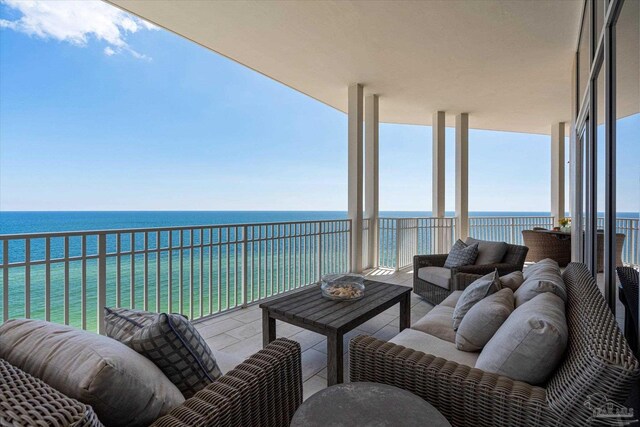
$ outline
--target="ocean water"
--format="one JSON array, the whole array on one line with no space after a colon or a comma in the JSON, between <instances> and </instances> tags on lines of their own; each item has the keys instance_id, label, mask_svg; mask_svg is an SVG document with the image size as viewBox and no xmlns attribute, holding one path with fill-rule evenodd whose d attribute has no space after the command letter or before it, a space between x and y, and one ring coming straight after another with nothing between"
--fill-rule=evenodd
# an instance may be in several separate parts
<instances>
[{"instance_id":1,"label":"ocean water","mask_svg":"<svg viewBox=\"0 0 640 427\"><path fill-rule=\"evenodd\" d=\"M157 242L155 233L149 234L145 243L143 234L123 235L118 243L113 235L107 238L107 252L113 252L119 243L121 251L143 251L146 245L150 252L106 257L106 305L130 307L160 311L180 312L192 318L203 317L241 305L245 299L250 302L315 282L321 273L342 272L348 268L348 231L339 229L323 238L322 252L313 228L295 228L292 236L279 238L280 228L256 227L252 233L264 233L265 238L243 247L238 230L230 229L217 235L192 236L185 232L182 249L180 233L162 234ZM45 239L32 239L29 250L33 263L0 270L0 284L8 276L8 318L30 316L65 323L95 331L97 327L97 238L93 236L83 241L81 237L71 237L68 241L69 258L65 259L64 238L51 238L49 256L63 260L47 264L36 262L46 258ZM346 219L346 211L219 211L155 212L0 212L0 235L65 231L77 231L233 224L248 224L296 221ZM7 255L10 262L24 262L26 249L24 240L10 241ZM470 216L548 216L549 212L473 212ZM430 217L430 212L381 212L381 217ZM46 293L52 301L48 312L45 304ZM4 249L0 244L0 259L4 258ZM620 216L637 218L637 214L624 214ZM4 298L2 285L0 287L0 301ZM0 320L5 310L0 303ZM84 261L77 257L83 254L88 255ZM168 249L169 239L175 249ZM243 271L245 259L247 272Z\"/></svg>"}]
</instances>

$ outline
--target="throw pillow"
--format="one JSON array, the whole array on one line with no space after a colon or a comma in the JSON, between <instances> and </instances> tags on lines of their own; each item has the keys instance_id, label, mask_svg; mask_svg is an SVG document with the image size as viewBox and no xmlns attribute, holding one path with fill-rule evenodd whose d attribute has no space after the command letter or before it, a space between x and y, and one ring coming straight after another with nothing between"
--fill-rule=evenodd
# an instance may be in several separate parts
<instances>
[{"instance_id":1,"label":"throw pillow","mask_svg":"<svg viewBox=\"0 0 640 427\"><path fill-rule=\"evenodd\" d=\"M472 265L474 262L478 254L478 244L466 245L463 241L458 239L451 249L443 266L450 269L466 265Z\"/></svg>"},{"instance_id":2,"label":"throw pillow","mask_svg":"<svg viewBox=\"0 0 640 427\"><path fill-rule=\"evenodd\" d=\"M479 351L484 347L507 319L514 309L514 299L513 292L510 288L505 288L483 299L473 306L463 318L457 331L455 337L456 346L459 350L472 352Z\"/></svg>"},{"instance_id":3,"label":"throw pillow","mask_svg":"<svg viewBox=\"0 0 640 427\"><path fill-rule=\"evenodd\" d=\"M222 375L212 351L193 325L184 317L179 314L159 314L157 321L140 329L131 336L129 343L130 347L154 362L171 381L175 384L185 397L189 398Z\"/></svg>"},{"instance_id":4,"label":"throw pillow","mask_svg":"<svg viewBox=\"0 0 640 427\"><path fill-rule=\"evenodd\" d=\"M524 281L523 272L521 271L516 271L500 277L500 279L502 286L510 289L515 293Z\"/></svg>"},{"instance_id":5,"label":"throw pillow","mask_svg":"<svg viewBox=\"0 0 640 427\"><path fill-rule=\"evenodd\" d=\"M105 307L105 332L107 336L128 345L129 341L136 331L157 321L159 314L140 310L121 308L111 308Z\"/></svg>"},{"instance_id":6,"label":"throw pillow","mask_svg":"<svg viewBox=\"0 0 640 427\"><path fill-rule=\"evenodd\" d=\"M125 345L113 339L71 327L39 320L13 319L0 326L0 357L13 365L38 378L62 393L92 407L103 424L109 426L147 426L176 407L182 404L184 397L155 364ZM44 405L52 402L39 402Z\"/></svg>"},{"instance_id":7,"label":"throw pillow","mask_svg":"<svg viewBox=\"0 0 640 427\"><path fill-rule=\"evenodd\" d=\"M500 290L501 286L497 270L476 280L464 290L456 304L453 314L453 329L457 331L460 324L464 317L474 305L486 297Z\"/></svg>"},{"instance_id":8,"label":"throw pillow","mask_svg":"<svg viewBox=\"0 0 640 427\"><path fill-rule=\"evenodd\" d=\"M481 265L496 264L501 262L508 249L507 243L503 242L479 240L470 237L466 239L466 245L478 244L478 255L475 261L475 265Z\"/></svg>"},{"instance_id":9,"label":"throw pillow","mask_svg":"<svg viewBox=\"0 0 640 427\"><path fill-rule=\"evenodd\" d=\"M534 385L542 385L560 363L568 342L568 328L565 316L565 307L564 302L560 297L550 292L539 295L516 309L508 318L483 349L476 363L475 367L484 371L491 372Z\"/></svg>"},{"instance_id":10,"label":"throw pillow","mask_svg":"<svg viewBox=\"0 0 640 427\"><path fill-rule=\"evenodd\" d=\"M566 303L567 297L566 290L558 264L554 260L546 259L526 268L524 274L524 281L515 293L516 308L537 296L539 293L551 292L563 299Z\"/></svg>"}]
</instances>

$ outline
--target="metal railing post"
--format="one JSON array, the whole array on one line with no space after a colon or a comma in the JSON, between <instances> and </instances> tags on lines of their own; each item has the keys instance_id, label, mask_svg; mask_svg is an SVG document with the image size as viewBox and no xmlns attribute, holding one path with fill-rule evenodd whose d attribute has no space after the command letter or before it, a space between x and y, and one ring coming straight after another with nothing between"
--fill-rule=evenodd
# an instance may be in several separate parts
<instances>
[{"instance_id":1,"label":"metal railing post","mask_svg":"<svg viewBox=\"0 0 640 427\"><path fill-rule=\"evenodd\" d=\"M508 243L515 244L516 244L515 239L515 229L514 218L512 217L509 218L510 224L510 242Z\"/></svg>"},{"instance_id":2,"label":"metal railing post","mask_svg":"<svg viewBox=\"0 0 640 427\"><path fill-rule=\"evenodd\" d=\"M400 268L400 264L401 244L401 239L402 241L401 235L400 224L401 220L400 219L396 219L395 221L396 225L396 256L395 269L397 272Z\"/></svg>"},{"instance_id":3,"label":"metal railing post","mask_svg":"<svg viewBox=\"0 0 640 427\"><path fill-rule=\"evenodd\" d=\"M248 265L247 242L247 228L246 224L243 228L242 251L243 258L242 259L242 273L243 300L242 307L246 308L248 304Z\"/></svg>"},{"instance_id":4,"label":"metal railing post","mask_svg":"<svg viewBox=\"0 0 640 427\"><path fill-rule=\"evenodd\" d=\"M320 281L322 277L323 263L323 249L322 222L318 222L317 227L318 225L318 244L317 248L318 254L318 265L317 269L318 273L318 281Z\"/></svg>"},{"instance_id":5,"label":"metal railing post","mask_svg":"<svg viewBox=\"0 0 640 427\"><path fill-rule=\"evenodd\" d=\"M98 236L98 271L97 294L97 319L98 323L97 328L99 334L104 335L104 308L106 305L106 290L107 286L106 261L107 259L106 234L100 233Z\"/></svg>"}]
</instances>

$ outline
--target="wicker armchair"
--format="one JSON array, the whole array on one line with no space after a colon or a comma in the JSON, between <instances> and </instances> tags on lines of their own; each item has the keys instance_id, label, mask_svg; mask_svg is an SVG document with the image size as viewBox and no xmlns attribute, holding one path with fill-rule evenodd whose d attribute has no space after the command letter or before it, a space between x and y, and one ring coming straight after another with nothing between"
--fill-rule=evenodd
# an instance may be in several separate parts
<instances>
[{"instance_id":1,"label":"wicker armchair","mask_svg":"<svg viewBox=\"0 0 640 427\"><path fill-rule=\"evenodd\" d=\"M475 279L471 280L473 275L485 275L497 269L500 275L504 275L515 271L522 270L528 250L527 246L508 244L506 252L501 262L496 264L478 265L473 265L463 266L451 269L451 285L450 290L424 280L419 277L419 269L425 267L443 267L447 258L448 254L428 255L415 255L413 261L413 292L435 305L441 302L454 291L463 289Z\"/></svg>"},{"instance_id":2,"label":"wicker armchair","mask_svg":"<svg viewBox=\"0 0 640 427\"><path fill-rule=\"evenodd\" d=\"M281 338L274 341L220 378L153 423L154 427L266 426L281 427L288 426L295 412L302 402L301 348L297 342ZM68 397L39 379L25 373L5 360L0 359L0 426L5 426L101 427L101 423L91 407Z\"/></svg>"},{"instance_id":3,"label":"wicker armchair","mask_svg":"<svg viewBox=\"0 0 640 427\"><path fill-rule=\"evenodd\" d=\"M71 426L78 427L102 427L102 424L91 407L67 396L50 386L40 379L26 373L3 359L0 359L0 426L40 426L63 427Z\"/></svg>"},{"instance_id":4,"label":"wicker armchair","mask_svg":"<svg viewBox=\"0 0 640 427\"><path fill-rule=\"evenodd\" d=\"M638 320L639 277L638 271L631 267L619 267L616 268L620 283L618 295L620 300L623 304L625 309L625 314L624 329L625 337L637 357L638 353L638 329L639 325Z\"/></svg>"},{"instance_id":5,"label":"wicker armchair","mask_svg":"<svg viewBox=\"0 0 640 427\"><path fill-rule=\"evenodd\" d=\"M554 260L558 263L560 267L564 267L571 262L571 236L547 231L533 229L535 230L523 230L522 233L524 243L529 249L526 259L527 262L538 262L544 259L549 258Z\"/></svg>"},{"instance_id":6,"label":"wicker armchair","mask_svg":"<svg viewBox=\"0 0 640 427\"><path fill-rule=\"evenodd\" d=\"M302 401L301 349L299 343L282 338L274 341L229 372L170 412L153 423L152 427L217 426L289 426L292 417Z\"/></svg>"},{"instance_id":7,"label":"wicker armchair","mask_svg":"<svg viewBox=\"0 0 640 427\"><path fill-rule=\"evenodd\" d=\"M571 234L555 232L535 228L532 230L523 230L522 233L524 243L529 249L526 259L527 262L537 262L547 258L553 259L558 263L560 267L564 267L571 262ZM598 250L597 257L598 272L602 272L604 268L603 256L604 252L604 233L598 231L597 238L597 246ZM616 266L622 266L622 253L625 235L621 233L616 233Z\"/></svg>"},{"instance_id":8,"label":"wicker armchair","mask_svg":"<svg viewBox=\"0 0 640 427\"><path fill-rule=\"evenodd\" d=\"M570 343L562 363L544 386L535 386L457 363L367 336L360 336L351 340L349 354L350 380L377 382L400 387L421 397L436 407L453 426L490 427L535 426L579 426L594 425L591 399L598 397L620 404L624 403L633 382L640 378L640 366L621 333L593 278L584 265L571 263L563 275L567 289L568 301L566 310Z\"/></svg>"}]
</instances>

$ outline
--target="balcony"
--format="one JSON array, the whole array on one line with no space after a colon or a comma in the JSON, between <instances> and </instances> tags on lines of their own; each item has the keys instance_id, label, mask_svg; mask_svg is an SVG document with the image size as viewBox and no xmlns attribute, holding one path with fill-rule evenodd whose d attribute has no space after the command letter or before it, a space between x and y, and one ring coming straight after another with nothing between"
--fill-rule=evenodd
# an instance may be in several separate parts
<instances>
[{"instance_id":1,"label":"balcony","mask_svg":"<svg viewBox=\"0 0 640 427\"><path fill-rule=\"evenodd\" d=\"M316 284L322 275L350 270L350 254L351 220L326 220L273 223L88 231L8 235L0 235L2 288L2 319L25 317L43 319L100 333L104 333L102 307L127 307L159 312L181 313L192 319L211 348L243 359L262 348L261 314L257 303ZM378 218L378 243L369 244L371 221L365 220L363 226L363 269L370 280L412 286L412 257L417 254L446 253L455 239L455 218ZM304 390L305 398L326 386L326 337L291 325L280 323L277 329L278 335L298 341L302 346ZM554 222L552 217L470 217L469 232L472 237L522 244L522 230L538 227L551 228ZM345 336L345 341L360 334L369 334L386 341L398 333L398 308L393 307ZM636 244L638 237L638 219L618 219L618 230L626 236L623 257L625 264L639 266ZM412 294L412 319L419 319L433 307ZM618 301L618 320L622 326L624 309ZM598 284L604 290L604 280L600 273Z\"/></svg>"}]
</instances>

